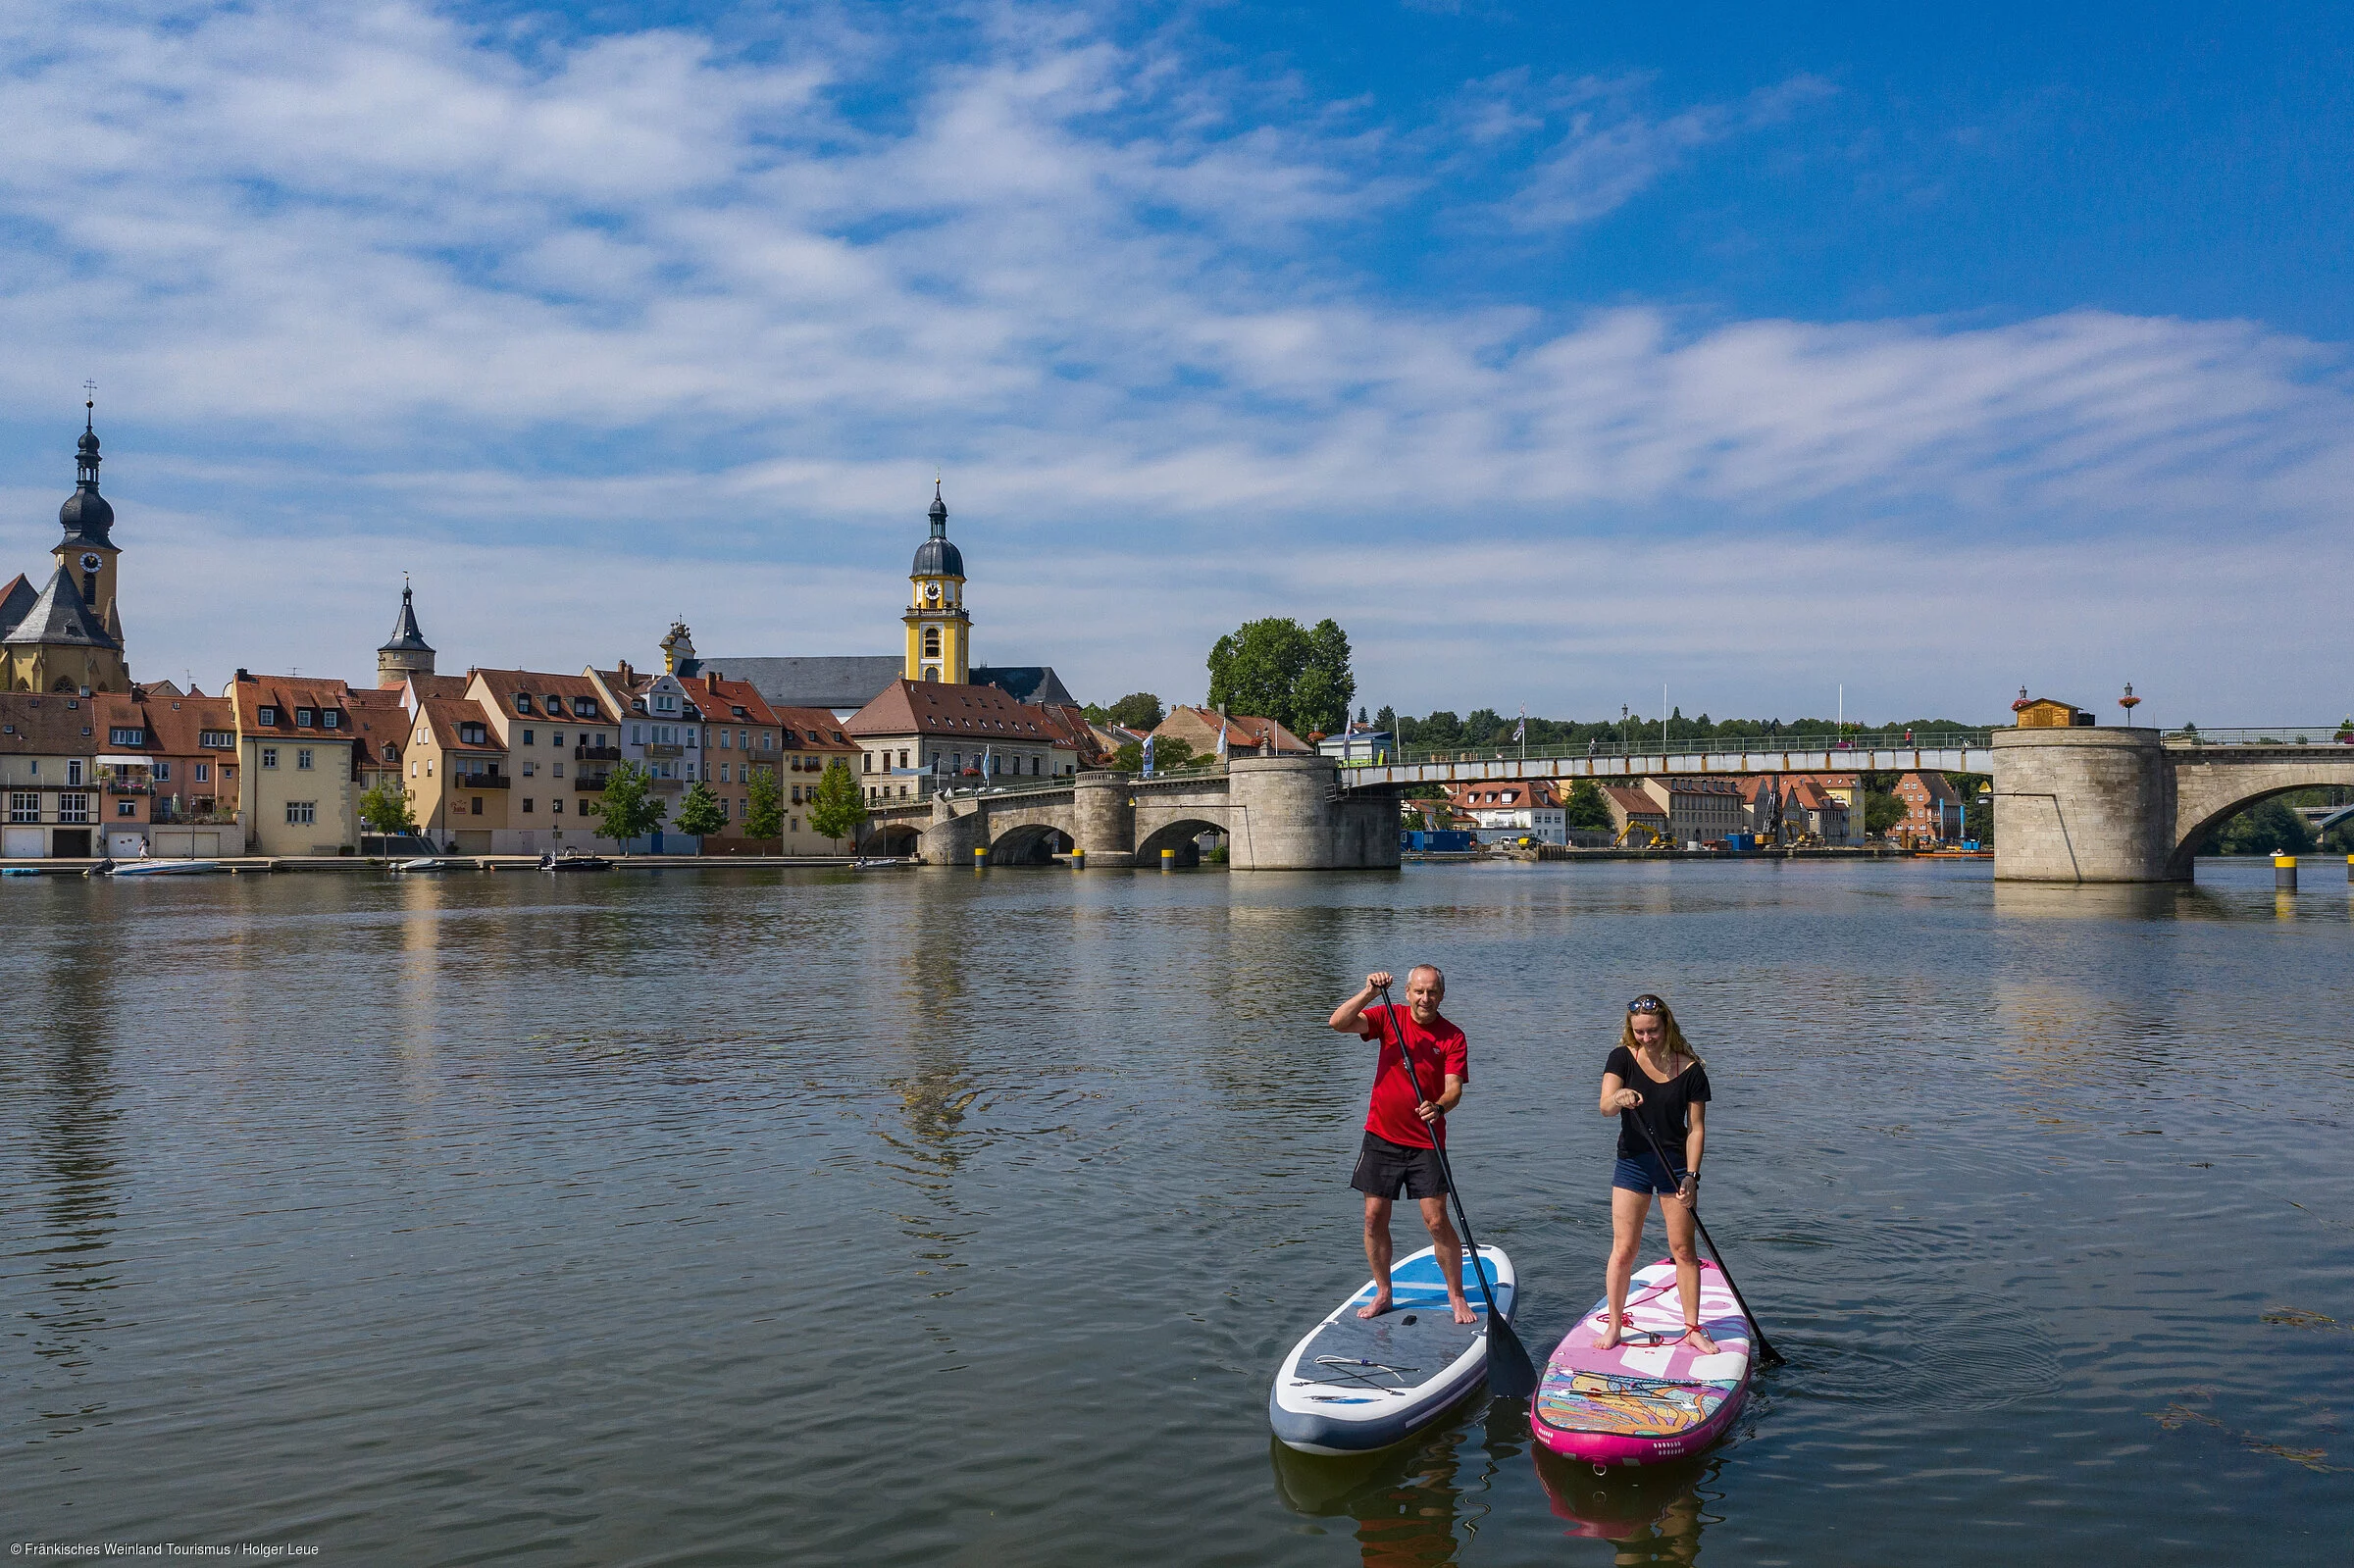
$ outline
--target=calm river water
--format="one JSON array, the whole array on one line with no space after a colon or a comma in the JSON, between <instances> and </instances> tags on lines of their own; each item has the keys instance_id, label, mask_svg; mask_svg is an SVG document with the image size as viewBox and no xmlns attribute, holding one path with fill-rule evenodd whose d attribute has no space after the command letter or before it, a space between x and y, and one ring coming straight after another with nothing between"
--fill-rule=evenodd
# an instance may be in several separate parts
<instances>
[{"instance_id":1,"label":"calm river water","mask_svg":"<svg viewBox=\"0 0 2354 1568\"><path fill-rule=\"evenodd\" d=\"M10 1541L314 1543L323 1562L607 1564L2080 1563L2345 1563L2354 1515L2354 932L2333 868L2277 901L2263 864L2206 864L2195 891L1996 888L1980 865L1610 865L1322 876L918 871L10 882L0 1100L7 1424L0 1517ZM1276 1358L1363 1271L1350 1173L1371 1054L1322 1022L1367 968L1442 962L1474 1067L1454 1145L1475 1224L1515 1254L1539 1356L1600 1293L1612 1131L1592 1099L1626 996L1653 987L1674 1000L1714 1080L1707 1214L1789 1367L1766 1375L1736 1439L1688 1468L1639 1483L1535 1460L1522 1408L1479 1405L1375 1461L1305 1461L1271 1449L1263 1406Z\"/></svg>"}]
</instances>

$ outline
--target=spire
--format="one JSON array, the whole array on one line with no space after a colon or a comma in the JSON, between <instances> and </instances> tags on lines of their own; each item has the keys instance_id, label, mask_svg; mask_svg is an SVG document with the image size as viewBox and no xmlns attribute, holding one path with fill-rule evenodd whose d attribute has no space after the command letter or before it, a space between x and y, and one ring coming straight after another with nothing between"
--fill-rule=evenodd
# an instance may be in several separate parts
<instances>
[{"instance_id":1,"label":"spire","mask_svg":"<svg viewBox=\"0 0 2354 1568\"><path fill-rule=\"evenodd\" d=\"M92 547L114 549L109 532L114 517L111 506L99 493L100 442L94 431L94 382L85 382L85 430L77 446L77 488L60 509L60 522L65 533L56 549Z\"/></svg>"},{"instance_id":2,"label":"spire","mask_svg":"<svg viewBox=\"0 0 2354 1568\"><path fill-rule=\"evenodd\" d=\"M420 651L428 653L435 651L422 635L413 609L413 590L405 574L400 609L391 635L379 651Z\"/></svg>"},{"instance_id":3,"label":"spire","mask_svg":"<svg viewBox=\"0 0 2354 1568\"><path fill-rule=\"evenodd\" d=\"M941 493L942 481L936 475L936 495L928 513L931 527L931 537L939 539L946 539L947 511Z\"/></svg>"}]
</instances>

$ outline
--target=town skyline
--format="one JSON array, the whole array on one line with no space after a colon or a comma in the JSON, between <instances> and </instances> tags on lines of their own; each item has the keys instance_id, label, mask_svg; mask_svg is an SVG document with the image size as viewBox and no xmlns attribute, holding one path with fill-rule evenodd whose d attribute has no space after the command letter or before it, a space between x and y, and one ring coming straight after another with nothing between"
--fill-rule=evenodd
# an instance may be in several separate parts
<instances>
[{"instance_id":1,"label":"town skyline","mask_svg":"<svg viewBox=\"0 0 2354 1568\"><path fill-rule=\"evenodd\" d=\"M0 304L18 352L0 375L0 502L19 560L43 546L84 379L95 379L127 555L122 609L144 642L208 683L235 665L353 673L404 567L492 666L585 644L624 597L649 631L684 614L709 646L808 654L854 647L895 613L897 545L941 468L991 590L974 655L1086 672L1089 697L1200 694L1200 651L1228 627L1270 614L1350 625L1370 703L1592 716L1668 696L1687 713L1857 712L1996 721L2019 684L2093 704L2130 679L2163 721L2324 722L2343 712L2354 416L2338 267L2344 171L2305 167L2345 112L2327 89L2344 21L2286 8L2215 40L2167 12L2146 20L2144 54L2052 47L2031 67L1975 37L1778 38L1740 16L1664 40L1541 19L1369 10L1365 52L1322 47L1336 14L994 8L922 20L620 11L504 30L487 12L392 4L356 25L318 6L109 22L35 3L0 25L30 65L0 102L17 158L4 249L24 285ZM2185 61L2206 88L2147 107ZM2216 102L2260 79L2253 120ZM85 82L114 87L93 122Z\"/></svg>"}]
</instances>

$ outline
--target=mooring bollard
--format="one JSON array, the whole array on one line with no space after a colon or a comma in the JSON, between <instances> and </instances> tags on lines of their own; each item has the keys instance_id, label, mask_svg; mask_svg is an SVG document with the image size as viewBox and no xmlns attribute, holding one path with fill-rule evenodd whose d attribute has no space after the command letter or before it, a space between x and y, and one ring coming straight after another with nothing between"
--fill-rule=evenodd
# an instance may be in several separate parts
<instances>
[{"instance_id":1,"label":"mooring bollard","mask_svg":"<svg viewBox=\"0 0 2354 1568\"><path fill-rule=\"evenodd\" d=\"M976 846L973 851L973 862L976 869L984 869L988 866L989 849L985 846Z\"/></svg>"},{"instance_id":2,"label":"mooring bollard","mask_svg":"<svg viewBox=\"0 0 2354 1568\"><path fill-rule=\"evenodd\" d=\"M2294 855L2275 854L2274 861L2276 890L2294 892L2297 888L2297 859Z\"/></svg>"},{"instance_id":3,"label":"mooring bollard","mask_svg":"<svg viewBox=\"0 0 2354 1568\"><path fill-rule=\"evenodd\" d=\"M1086 851L1081 848L1074 848L1070 853L1069 859L1073 870L1084 870ZM2354 857L2350 857L2350 861L2354 861Z\"/></svg>"},{"instance_id":4,"label":"mooring bollard","mask_svg":"<svg viewBox=\"0 0 2354 1568\"><path fill-rule=\"evenodd\" d=\"M1159 851L1160 861L1160 867L1163 872L1168 872L1174 869L1177 851L1173 848L1164 848Z\"/></svg>"}]
</instances>

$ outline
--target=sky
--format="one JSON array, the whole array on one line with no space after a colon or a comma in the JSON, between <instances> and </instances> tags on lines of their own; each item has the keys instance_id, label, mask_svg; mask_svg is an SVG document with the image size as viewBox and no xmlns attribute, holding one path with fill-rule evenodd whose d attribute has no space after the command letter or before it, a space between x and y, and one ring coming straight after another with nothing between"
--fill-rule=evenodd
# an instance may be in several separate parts
<instances>
[{"instance_id":1,"label":"sky","mask_svg":"<svg viewBox=\"0 0 2354 1568\"><path fill-rule=\"evenodd\" d=\"M1208 644L1247 618L1336 619L1352 633L1363 704L1593 718L1634 711L2001 722L2019 688L2103 707L2131 680L2146 723L2327 724L2354 708L2354 15L2341 5L1888 8L1456 3L824 6L16 3L0 21L0 570L45 575L87 380L95 380L132 673L214 684L235 666L369 681L406 572L443 669L649 664L673 616L708 655L896 653L907 564L942 475L984 663L1053 664L1082 699L1203 697Z\"/></svg>"}]
</instances>

